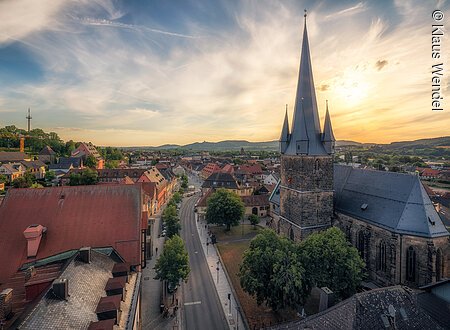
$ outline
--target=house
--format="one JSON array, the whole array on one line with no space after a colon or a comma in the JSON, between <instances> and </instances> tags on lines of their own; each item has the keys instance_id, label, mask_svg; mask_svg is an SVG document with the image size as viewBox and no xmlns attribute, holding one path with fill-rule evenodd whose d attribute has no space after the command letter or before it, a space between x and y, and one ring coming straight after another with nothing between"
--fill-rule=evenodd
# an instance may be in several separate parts
<instances>
[{"instance_id":1,"label":"house","mask_svg":"<svg viewBox=\"0 0 450 330\"><path fill-rule=\"evenodd\" d=\"M141 176L137 181L138 182L148 183L151 182L156 185L157 201L157 209L160 210L163 205L168 201L170 197L168 190L170 189L168 181L165 178L161 173L156 167L151 167L150 169L143 172Z\"/></svg>"},{"instance_id":2,"label":"house","mask_svg":"<svg viewBox=\"0 0 450 330\"><path fill-rule=\"evenodd\" d=\"M214 163L208 163L206 166L205 165L201 171L200 176L203 179L207 179L211 174L215 173L220 172L221 168L218 164Z\"/></svg>"},{"instance_id":3,"label":"house","mask_svg":"<svg viewBox=\"0 0 450 330\"><path fill-rule=\"evenodd\" d=\"M22 152L0 152L0 163L11 163L23 161L25 160L30 161L31 159L31 157L26 154Z\"/></svg>"},{"instance_id":4,"label":"house","mask_svg":"<svg viewBox=\"0 0 450 330\"><path fill-rule=\"evenodd\" d=\"M172 170L175 175L180 176L184 175L185 174L185 170L183 166L179 165L177 165L177 166L172 169L174 170Z\"/></svg>"},{"instance_id":5,"label":"house","mask_svg":"<svg viewBox=\"0 0 450 330\"><path fill-rule=\"evenodd\" d=\"M25 173L25 168L22 164L18 163L5 163L1 165L0 166L0 175L2 175L6 176L8 182L10 183L16 179L24 175Z\"/></svg>"},{"instance_id":6,"label":"house","mask_svg":"<svg viewBox=\"0 0 450 330\"><path fill-rule=\"evenodd\" d=\"M56 154L52 149L50 146L46 146L39 152L38 159L41 161L47 164L54 164L56 160Z\"/></svg>"},{"instance_id":7,"label":"house","mask_svg":"<svg viewBox=\"0 0 450 330\"><path fill-rule=\"evenodd\" d=\"M301 320L277 325L267 328L273 330L294 330L349 329L396 329L400 330L419 329L430 329L441 330L448 329L450 325L450 303L431 293L415 290L402 286L392 286L355 294L351 297L324 311Z\"/></svg>"},{"instance_id":8,"label":"house","mask_svg":"<svg viewBox=\"0 0 450 330\"><path fill-rule=\"evenodd\" d=\"M95 186L56 187L37 189L10 189L0 207L0 231L1 235L0 244L0 291L14 287L12 294L14 315L19 315L25 308L24 303L40 296L49 288L65 267L62 262L71 258L83 247L90 247L108 255L114 250L122 261L127 263L129 271L139 272L146 264L146 252L142 247L146 245L144 233L146 229L148 219L141 187L134 185L97 185ZM29 282L37 272L36 281Z\"/></svg>"},{"instance_id":9,"label":"house","mask_svg":"<svg viewBox=\"0 0 450 330\"><path fill-rule=\"evenodd\" d=\"M70 171L72 169L82 169L83 167L83 159L80 157L60 157L57 164L49 164L49 170L58 171L66 173Z\"/></svg>"},{"instance_id":10,"label":"house","mask_svg":"<svg viewBox=\"0 0 450 330\"><path fill-rule=\"evenodd\" d=\"M45 170L46 166L45 163L40 160L36 160L32 161L21 161L20 163L24 166L26 171L30 173L37 179L43 179L45 178L46 168Z\"/></svg>"},{"instance_id":11,"label":"house","mask_svg":"<svg viewBox=\"0 0 450 330\"><path fill-rule=\"evenodd\" d=\"M81 158L85 161L88 156L92 156L96 159L97 163L96 168L99 169L103 169L104 167L104 160L101 156L97 149L95 147L91 142L87 143L82 143L71 153L71 157L74 157Z\"/></svg>"},{"instance_id":12,"label":"house","mask_svg":"<svg viewBox=\"0 0 450 330\"><path fill-rule=\"evenodd\" d=\"M265 183L263 184L273 185L277 184L279 180L279 176L275 173L268 173L270 174L266 175L263 182Z\"/></svg>"},{"instance_id":13,"label":"house","mask_svg":"<svg viewBox=\"0 0 450 330\"><path fill-rule=\"evenodd\" d=\"M419 172L420 177L424 179L432 180L433 179L437 179L440 173L440 170L436 169L429 168L425 168Z\"/></svg>"},{"instance_id":14,"label":"house","mask_svg":"<svg viewBox=\"0 0 450 330\"><path fill-rule=\"evenodd\" d=\"M17 327L21 329L66 329L70 328L85 329L100 325L102 329L140 329L141 322L140 315L141 273L127 269L126 276L115 276L115 269L123 267L128 267L121 259L115 250L111 249L106 253L100 249L81 248L72 257L62 262L62 268L44 277L45 281L56 277L44 295L35 299L35 306L30 311L26 311L16 319L12 327ZM32 292L31 288L43 279L43 273L40 277L32 273L26 283L27 292ZM119 301L118 305L105 306L106 301ZM82 306L82 308L75 308L75 306Z\"/></svg>"}]
</instances>

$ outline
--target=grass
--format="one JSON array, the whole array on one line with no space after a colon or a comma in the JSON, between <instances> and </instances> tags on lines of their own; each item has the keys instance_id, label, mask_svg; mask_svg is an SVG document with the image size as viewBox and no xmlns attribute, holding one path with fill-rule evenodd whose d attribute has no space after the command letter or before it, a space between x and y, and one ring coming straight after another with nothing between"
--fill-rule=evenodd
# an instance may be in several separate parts
<instances>
[{"instance_id":1,"label":"grass","mask_svg":"<svg viewBox=\"0 0 450 330\"><path fill-rule=\"evenodd\" d=\"M239 226L233 227L230 231L226 232L223 227L212 227L211 230L216 236L218 240L217 246L231 281L250 327L250 329L257 329L284 321L279 315L274 313L270 308L263 305L258 306L255 298L244 292L240 285L240 280L238 274L239 270L239 266L242 262L243 254L249 247L251 239L263 228L258 226L254 230L252 225L245 224Z\"/></svg>"}]
</instances>

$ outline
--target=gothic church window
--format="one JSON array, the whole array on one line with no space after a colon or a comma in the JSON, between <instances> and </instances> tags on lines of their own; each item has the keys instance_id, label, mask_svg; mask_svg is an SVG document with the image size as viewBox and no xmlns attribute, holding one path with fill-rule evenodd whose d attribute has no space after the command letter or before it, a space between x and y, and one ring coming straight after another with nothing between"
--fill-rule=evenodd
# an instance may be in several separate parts
<instances>
[{"instance_id":1,"label":"gothic church window","mask_svg":"<svg viewBox=\"0 0 450 330\"><path fill-rule=\"evenodd\" d=\"M444 263L443 255L441 249L438 249L436 253L436 281L440 281L443 277Z\"/></svg>"},{"instance_id":2,"label":"gothic church window","mask_svg":"<svg viewBox=\"0 0 450 330\"><path fill-rule=\"evenodd\" d=\"M407 251L406 270L406 277L407 281L414 282L415 282L416 276L416 253L413 247L411 246L410 246Z\"/></svg>"},{"instance_id":3,"label":"gothic church window","mask_svg":"<svg viewBox=\"0 0 450 330\"><path fill-rule=\"evenodd\" d=\"M319 164L319 159L316 159L315 162L314 167L314 171L317 173L319 171L319 167L320 163Z\"/></svg>"},{"instance_id":4,"label":"gothic church window","mask_svg":"<svg viewBox=\"0 0 450 330\"><path fill-rule=\"evenodd\" d=\"M378 248L378 263L377 261L378 270L380 270L384 272L386 271L386 259L387 261L386 255L387 251L386 250L386 243L383 241L381 241Z\"/></svg>"},{"instance_id":5,"label":"gothic church window","mask_svg":"<svg viewBox=\"0 0 450 330\"><path fill-rule=\"evenodd\" d=\"M292 226L291 227L289 231L289 236L292 241L293 241L295 237L294 236L294 232Z\"/></svg>"},{"instance_id":6,"label":"gothic church window","mask_svg":"<svg viewBox=\"0 0 450 330\"><path fill-rule=\"evenodd\" d=\"M358 250L360 255L363 260L366 260L365 254L366 256L365 245L365 240L366 242L365 236L363 231L360 231L358 234L357 247Z\"/></svg>"}]
</instances>

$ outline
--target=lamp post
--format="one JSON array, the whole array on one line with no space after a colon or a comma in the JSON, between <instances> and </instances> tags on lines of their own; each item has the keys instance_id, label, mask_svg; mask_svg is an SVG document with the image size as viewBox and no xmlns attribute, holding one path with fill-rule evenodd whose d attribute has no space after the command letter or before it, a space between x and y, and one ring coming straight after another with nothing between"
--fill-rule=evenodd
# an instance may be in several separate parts
<instances>
[{"instance_id":1,"label":"lamp post","mask_svg":"<svg viewBox=\"0 0 450 330\"><path fill-rule=\"evenodd\" d=\"M219 267L220 261L218 260L216 264L217 264L217 269L216 267L217 273L217 285L219 282Z\"/></svg>"}]
</instances>

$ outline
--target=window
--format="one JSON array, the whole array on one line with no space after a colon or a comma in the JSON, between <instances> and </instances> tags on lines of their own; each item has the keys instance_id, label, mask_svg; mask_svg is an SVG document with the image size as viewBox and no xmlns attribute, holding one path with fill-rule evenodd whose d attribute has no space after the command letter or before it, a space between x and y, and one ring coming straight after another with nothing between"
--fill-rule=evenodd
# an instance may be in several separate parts
<instances>
[{"instance_id":1,"label":"window","mask_svg":"<svg viewBox=\"0 0 450 330\"><path fill-rule=\"evenodd\" d=\"M319 159L316 159L315 162L314 167L314 171L317 172L319 171L319 167L320 163L319 164Z\"/></svg>"},{"instance_id":2,"label":"window","mask_svg":"<svg viewBox=\"0 0 450 330\"><path fill-rule=\"evenodd\" d=\"M278 220L277 227L277 233L279 234L280 233L281 221L282 220Z\"/></svg>"},{"instance_id":3,"label":"window","mask_svg":"<svg viewBox=\"0 0 450 330\"><path fill-rule=\"evenodd\" d=\"M411 246L410 246L407 251L406 270L406 280L411 282L415 282L416 278L416 253L413 247Z\"/></svg>"},{"instance_id":4,"label":"window","mask_svg":"<svg viewBox=\"0 0 450 330\"><path fill-rule=\"evenodd\" d=\"M294 240L295 236L294 237L294 232L292 226L291 227L289 232L289 236L292 241Z\"/></svg>"},{"instance_id":5,"label":"window","mask_svg":"<svg viewBox=\"0 0 450 330\"><path fill-rule=\"evenodd\" d=\"M378 249L378 259L377 266L378 270L380 270L384 272L386 271L386 259L387 261L386 254L386 244L384 241L380 241L380 243Z\"/></svg>"},{"instance_id":6,"label":"window","mask_svg":"<svg viewBox=\"0 0 450 330\"><path fill-rule=\"evenodd\" d=\"M443 277L444 263L443 255L441 249L438 249L436 253L436 281L440 281Z\"/></svg>"},{"instance_id":7,"label":"window","mask_svg":"<svg viewBox=\"0 0 450 330\"><path fill-rule=\"evenodd\" d=\"M362 259L365 260L366 260L365 253L365 242L366 244L365 236L363 231L360 231L358 234L357 248Z\"/></svg>"}]
</instances>

